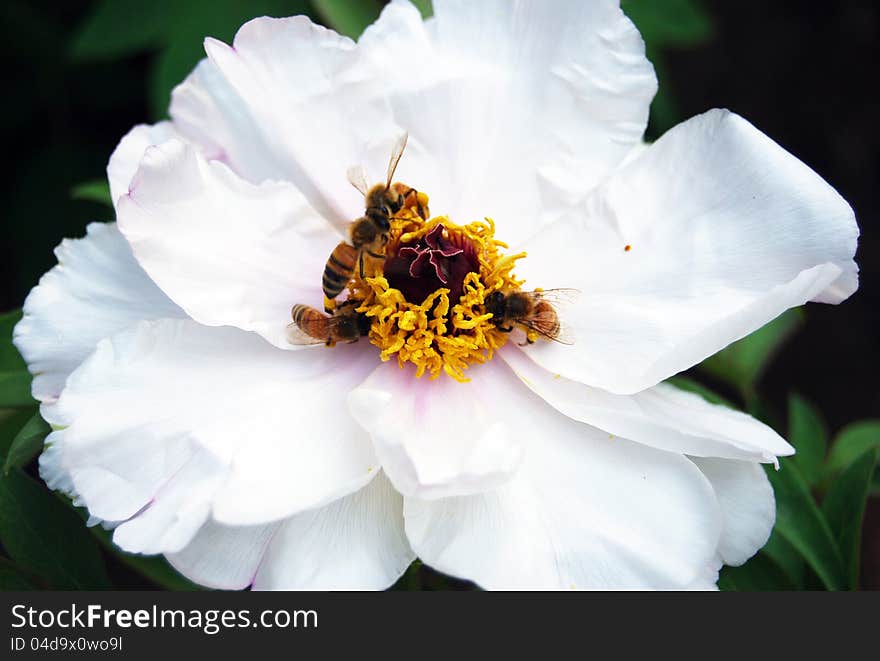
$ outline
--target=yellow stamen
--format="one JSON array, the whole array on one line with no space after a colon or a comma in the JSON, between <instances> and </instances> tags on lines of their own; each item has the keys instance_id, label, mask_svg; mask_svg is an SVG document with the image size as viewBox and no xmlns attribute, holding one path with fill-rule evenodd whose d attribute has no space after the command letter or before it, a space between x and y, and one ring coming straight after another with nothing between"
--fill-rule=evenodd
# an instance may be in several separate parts
<instances>
[{"instance_id":1,"label":"yellow stamen","mask_svg":"<svg viewBox=\"0 0 880 661\"><path fill-rule=\"evenodd\" d=\"M460 226L443 216L422 220L413 208L401 210L392 220L387 252L390 256L401 246L414 243L426 235L439 224L443 225L445 238L455 245L470 244L475 249L480 271L466 274L460 301L449 300L450 289L441 287L419 302L407 301L400 290L393 288L382 274L374 271L362 279L356 274L349 286L350 298L363 302L357 309L372 320L368 340L380 349L380 358L385 362L395 356L401 368L408 362L416 365L416 376L427 374L433 379L444 373L460 382L469 381L464 372L470 365L489 361L497 349L506 343L508 335L496 328L484 307L486 299L492 292L517 290L524 283L513 275L513 269L517 260L524 257L525 253L505 256L499 251L507 245L494 238L495 223L489 218ZM427 197L420 193L420 201L427 209Z\"/></svg>"}]
</instances>

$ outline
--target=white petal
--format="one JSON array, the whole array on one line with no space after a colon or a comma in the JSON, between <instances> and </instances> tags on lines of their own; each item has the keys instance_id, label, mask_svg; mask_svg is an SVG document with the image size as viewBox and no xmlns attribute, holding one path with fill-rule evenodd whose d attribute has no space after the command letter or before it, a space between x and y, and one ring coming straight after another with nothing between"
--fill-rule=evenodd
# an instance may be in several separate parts
<instances>
[{"instance_id":1,"label":"white petal","mask_svg":"<svg viewBox=\"0 0 880 661\"><path fill-rule=\"evenodd\" d=\"M841 300L854 291L856 268L853 259L858 231L850 206L819 176L740 117L725 111L712 111L677 126L601 185L580 212L548 227L524 246L530 254L518 269L532 287L573 287L582 291L581 299L568 311L565 320L575 335L574 347L542 342L530 348L527 354L551 372L617 393L635 393L687 368L772 320L785 310L812 300Z\"/></svg>"},{"instance_id":2,"label":"white petal","mask_svg":"<svg viewBox=\"0 0 880 661\"><path fill-rule=\"evenodd\" d=\"M111 155L107 167L107 172L112 201L115 206L120 197L128 192L130 183L136 172L141 159L148 147L162 143L170 139L179 137L175 128L170 122L165 121L152 125L139 124L133 128L124 136Z\"/></svg>"},{"instance_id":3,"label":"white petal","mask_svg":"<svg viewBox=\"0 0 880 661\"><path fill-rule=\"evenodd\" d=\"M184 81L173 90L169 114L179 135L196 145L208 159L222 161L241 177L254 183L259 183L266 179L284 179L286 173L282 164L277 161L264 133L251 114L248 107L209 59L204 59Z\"/></svg>"},{"instance_id":4,"label":"white petal","mask_svg":"<svg viewBox=\"0 0 880 661\"><path fill-rule=\"evenodd\" d=\"M744 413L709 403L699 396L662 383L633 395L618 395L552 374L527 358L518 347L507 345L499 353L527 386L560 412L574 419L597 427L609 433L660 449L689 455L776 462L777 456L794 454L794 449L770 427Z\"/></svg>"},{"instance_id":5,"label":"white petal","mask_svg":"<svg viewBox=\"0 0 880 661\"><path fill-rule=\"evenodd\" d=\"M301 303L322 307L321 277L326 259L341 238L311 208L292 185L271 181L258 186L245 182L218 161L208 162L192 147L176 140L149 149L133 182L131 191L119 201L118 222L138 260L156 283L194 319L209 326L230 325L258 333L279 348L292 349L286 334L292 304Z\"/></svg>"},{"instance_id":6,"label":"white petal","mask_svg":"<svg viewBox=\"0 0 880 661\"><path fill-rule=\"evenodd\" d=\"M46 444L38 460L40 476L51 490L60 492L68 496L76 506L82 506L83 504L76 491L71 477L63 462L64 458L61 446L53 443ZM101 519L89 516L89 526L93 523L100 523Z\"/></svg>"},{"instance_id":7,"label":"white petal","mask_svg":"<svg viewBox=\"0 0 880 661\"><path fill-rule=\"evenodd\" d=\"M114 521L129 519L161 496L171 498L167 506L182 516L184 508L193 508L192 520L197 522L206 502L216 520L240 526L278 520L298 511L319 506L362 487L378 468L368 437L344 410L344 394L365 377L374 366L375 355L365 343L290 353L278 351L254 335L231 328L208 328L189 321L165 320L144 323L99 343L97 350L69 379L51 422L66 428L52 433L47 442L61 446L61 464L93 516ZM173 480L180 471L194 469L193 478ZM201 450L210 453L210 462L196 454ZM221 466L227 470L219 484ZM183 528L177 540L187 538Z\"/></svg>"},{"instance_id":8,"label":"white petal","mask_svg":"<svg viewBox=\"0 0 880 661\"><path fill-rule=\"evenodd\" d=\"M253 588L279 590L299 589L312 590L374 590L387 588L399 578L415 557L409 547L404 531L402 499L383 475L379 474L364 488L325 507L296 515L286 520L274 535L257 573Z\"/></svg>"},{"instance_id":9,"label":"white petal","mask_svg":"<svg viewBox=\"0 0 880 661\"><path fill-rule=\"evenodd\" d=\"M279 522L258 526L228 526L209 520L183 550L167 554L168 561L191 581L213 588L239 589L251 586L258 590L278 590L383 589L394 583L414 559L403 530L402 499L379 473L369 484L359 491L323 507L298 514Z\"/></svg>"},{"instance_id":10,"label":"white petal","mask_svg":"<svg viewBox=\"0 0 880 661\"><path fill-rule=\"evenodd\" d=\"M251 585L270 541L282 523L252 526L227 526L209 520L199 531L190 544L180 551L166 556L171 565L190 580L204 586L217 589L242 589Z\"/></svg>"},{"instance_id":11,"label":"white petal","mask_svg":"<svg viewBox=\"0 0 880 661\"><path fill-rule=\"evenodd\" d=\"M723 527L718 549L718 553L724 564L737 566L743 564L757 552L768 540L775 522L776 507L774 493L763 468L754 462L735 461L705 458L692 458L694 462L711 482L722 511Z\"/></svg>"},{"instance_id":12,"label":"white petal","mask_svg":"<svg viewBox=\"0 0 880 661\"><path fill-rule=\"evenodd\" d=\"M44 275L25 300L23 317L14 330L14 343L25 359L34 378L32 386L33 397L50 406L61 393L68 375L92 352L99 340L116 333L140 320L167 317L184 317L184 313L163 294L136 262L127 243L114 224L92 223L87 227L87 235L84 239L65 240L54 250L59 263Z\"/></svg>"},{"instance_id":13,"label":"white petal","mask_svg":"<svg viewBox=\"0 0 880 661\"><path fill-rule=\"evenodd\" d=\"M479 492L504 483L516 469L520 461L522 439L542 431L528 420L515 419L508 413L518 407L531 407L537 400L516 382L512 374L501 362L493 361L476 367L469 371L470 383L459 383L444 375L433 381L426 378L417 379L410 364L403 370L395 363L386 363L377 368L366 381L351 392L348 401L353 416L371 435L382 466L396 488L403 494L430 498Z\"/></svg>"},{"instance_id":14,"label":"white petal","mask_svg":"<svg viewBox=\"0 0 880 661\"><path fill-rule=\"evenodd\" d=\"M121 523L115 529L113 541L126 552L149 554L179 551L187 546L209 517L212 499L230 471L227 466L205 449L194 450L184 464L170 476L168 480L155 494L147 506L130 519Z\"/></svg>"},{"instance_id":15,"label":"white petal","mask_svg":"<svg viewBox=\"0 0 880 661\"><path fill-rule=\"evenodd\" d=\"M443 572L472 580L487 589L562 589L685 588L704 575L715 554L720 532L721 516L709 482L685 457L648 448L622 439L609 439L607 434L568 419L549 408L534 407L529 411L544 432L530 444L520 470L506 486L483 494L430 501L405 497L404 514L407 535L415 552L426 563Z\"/></svg>"},{"instance_id":16,"label":"white petal","mask_svg":"<svg viewBox=\"0 0 880 661\"><path fill-rule=\"evenodd\" d=\"M358 65L358 55L351 40L313 23L303 16L282 19L260 18L250 21L239 30L231 46L210 38L205 41L206 52L226 82L244 103L250 116L262 132L263 142L273 148L269 161L302 191L311 205L341 231L355 218L363 214L363 198L346 180L346 169L360 161L363 145L375 136L394 137L396 130L382 104L372 105L371 100L382 95L387 81Z\"/></svg>"},{"instance_id":17,"label":"white petal","mask_svg":"<svg viewBox=\"0 0 880 661\"><path fill-rule=\"evenodd\" d=\"M689 585L685 589L691 591L718 591L717 583L719 576L719 572L723 563L717 557L705 567L703 572Z\"/></svg>"},{"instance_id":18,"label":"white petal","mask_svg":"<svg viewBox=\"0 0 880 661\"><path fill-rule=\"evenodd\" d=\"M576 198L590 189L640 140L647 121L649 103L656 90L656 77L644 54L644 42L614 1L586 2L575 0L507 2L502 0L465 1L451 0L434 3L435 20L423 25L416 9L403 0L388 4L378 22L366 30L357 47L381 71L396 122L409 131L411 148L401 164L401 179L431 194L432 206L460 222L493 216L505 241L518 243L559 212L561 194Z\"/></svg>"}]
</instances>

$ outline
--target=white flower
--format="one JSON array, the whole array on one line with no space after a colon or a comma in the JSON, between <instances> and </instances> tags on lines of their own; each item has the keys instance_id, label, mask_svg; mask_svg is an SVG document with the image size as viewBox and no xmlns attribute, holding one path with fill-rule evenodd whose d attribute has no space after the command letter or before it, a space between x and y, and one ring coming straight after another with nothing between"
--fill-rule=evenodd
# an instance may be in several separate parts
<instances>
[{"instance_id":1,"label":"white flower","mask_svg":"<svg viewBox=\"0 0 880 661\"><path fill-rule=\"evenodd\" d=\"M721 563L741 564L765 543L776 516L772 491L760 465L794 450L772 430L756 420L660 383L807 300L838 304L857 289L856 222L848 204L814 172L738 116L718 109L684 122L648 148L639 147L657 82L638 33L614 1L434 1L436 17L424 23L408 1L394 0L356 44L303 18L253 20L240 29L232 46L206 39L207 58L174 93L168 122L134 128L122 141L107 166L119 225L91 224L86 238L61 244L58 263L29 295L14 338L34 374L33 391L54 428L40 463L42 476L115 528L114 541L126 551L165 555L182 573L201 584L226 588L385 588L418 556L432 567L489 588L703 588L713 586ZM405 129L411 138L396 177L430 194L431 209L461 224L491 216L500 239L528 253L515 267L530 287L569 287L583 294L564 316L575 344L509 342L487 363L469 367L470 382L415 377L366 341L331 348L292 346L285 337L292 303L321 304L321 273L328 255L363 208L363 198L346 182L346 167L361 162L379 180L392 142Z\"/></svg>"}]
</instances>

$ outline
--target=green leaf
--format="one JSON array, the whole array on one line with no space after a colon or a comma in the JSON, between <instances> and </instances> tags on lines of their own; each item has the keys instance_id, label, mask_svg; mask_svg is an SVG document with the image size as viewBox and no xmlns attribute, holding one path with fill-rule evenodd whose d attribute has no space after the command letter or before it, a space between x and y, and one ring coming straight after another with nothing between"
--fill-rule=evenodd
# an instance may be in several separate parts
<instances>
[{"instance_id":1,"label":"green leaf","mask_svg":"<svg viewBox=\"0 0 880 661\"><path fill-rule=\"evenodd\" d=\"M22 317L21 309L8 312L0 316L0 372L26 371L26 365L20 354L12 342L13 329L18 322Z\"/></svg>"},{"instance_id":2,"label":"green leaf","mask_svg":"<svg viewBox=\"0 0 880 661\"><path fill-rule=\"evenodd\" d=\"M736 567L728 566L723 567L719 576L718 586L721 591L762 591L791 590L795 588L785 573L769 556L758 554L752 558L744 565Z\"/></svg>"},{"instance_id":3,"label":"green leaf","mask_svg":"<svg viewBox=\"0 0 880 661\"><path fill-rule=\"evenodd\" d=\"M827 468L830 472L838 472L844 469L871 448L880 448L880 419L867 419L852 423L843 428L835 437L828 455Z\"/></svg>"},{"instance_id":4,"label":"green leaf","mask_svg":"<svg viewBox=\"0 0 880 661\"><path fill-rule=\"evenodd\" d=\"M49 426L39 413L35 413L15 436L7 453L4 465L4 473L8 473L11 468L20 468L30 463L42 449L43 441L51 430Z\"/></svg>"},{"instance_id":5,"label":"green leaf","mask_svg":"<svg viewBox=\"0 0 880 661\"><path fill-rule=\"evenodd\" d=\"M161 46L167 30L173 4L173 0L154 0L150 3L139 0L104 0L96 4L95 9L76 31L70 47L71 56L77 60L116 59Z\"/></svg>"},{"instance_id":6,"label":"green leaf","mask_svg":"<svg viewBox=\"0 0 880 661\"><path fill-rule=\"evenodd\" d=\"M0 556L0 591L32 590L45 589L45 586L40 586L28 573L23 571L4 557Z\"/></svg>"},{"instance_id":7,"label":"green leaf","mask_svg":"<svg viewBox=\"0 0 880 661\"><path fill-rule=\"evenodd\" d=\"M775 492L777 507L776 531L788 541L814 571L827 589L835 590L845 589L848 585L848 575L839 550L826 520L813 499L808 486L795 463L788 459L780 459L781 468L777 471L772 467L766 467L766 472Z\"/></svg>"},{"instance_id":8,"label":"green leaf","mask_svg":"<svg viewBox=\"0 0 880 661\"><path fill-rule=\"evenodd\" d=\"M31 571L55 589L106 589L110 583L98 548L79 516L51 493L18 469L14 469L0 479L0 540L12 560L22 568Z\"/></svg>"},{"instance_id":9,"label":"green leaf","mask_svg":"<svg viewBox=\"0 0 880 661\"><path fill-rule=\"evenodd\" d=\"M697 394L710 403L721 405L735 409L736 407L728 400L724 398L695 380L685 376L677 375L666 380L667 383L683 390Z\"/></svg>"},{"instance_id":10,"label":"green leaf","mask_svg":"<svg viewBox=\"0 0 880 661\"><path fill-rule=\"evenodd\" d=\"M770 558L785 574L788 581L794 589L803 589L805 585L805 571L806 567L803 559L792 544L785 539L778 531L774 530L761 552Z\"/></svg>"},{"instance_id":11,"label":"green leaf","mask_svg":"<svg viewBox=\"0 0 880 661\"><path fill-rule=\"evenodd\" d=\"M29 408L0 409L0 456L6 456L15 437L37 411L36 406Z\"/></svg>"},{"instance_id":12,"label":"green leaf","mask_svg":"<svg viewBox=\"0 0 880 661\"><path fill-rule=\"evenodd\" d=\"M96 526L90 529L93 535L104 548L115 556L124 564L166 590L179 591L189 591L202 590L205 589L191 582L178 573L167 561L163 556L145 556L128 553L123 551L112 542L112 533Z\"/></svg>"},{"instance_id":13,"label":"green leaf","mask_svg":"<svg viewBox=\"0 0 880 661\"><path fill-rule=\"evenodd\" d=\"M206 37L212 37L231 44L238 29L249 20L261 16L286 16L307 13L309 6L307 0L252 0L245 2L238 0L214 0L210 3L194 2L173 2L167 13L167 18L162 37L163 50L156 56L150 76L149 89L150 102L154 117L159 118L166 116L172 90L186 77L205 56L203 43Z\"/></svg>"},{"instance_id":14,"label":"green leaf","mask_svg":"<svg viewBox=\"0 0 880 661\"><path fill-rule=\"evenodd\" d=\"M681 121L681 113L672 93L668 81L667 69L664 58L659 49L648 46L647 51L647 57L653 64L658 81L658 90L651 103L650 110L650 129L653 135L660 136Z\"/></svg>"},{"instance_id":15,"label":"green leaf","mask_svg":"<svg viewBox=\"0 0 880 661\"><path fill-rule=\"evenodd\" d=\"M710 374L736 387L747 399L753 396L755 384L759 381L765 369L784 343L788 339L803 325L803 312L798 309L791 309L748 336L734 343L701 363L700 368Z\"/></svg>"},{"instance_id":16,"label":"green leaf","mask_svg":"<svg viewBox=\"0 0 880 661\"><path fill-rule=\"evenodd\" d=\"M411 0L412 4L419 10L423 18L426 19L433 16L433 11L432 0Z\"/></svg>"},{"instance_id":17,"label":"green leaf","mask_svg":"<svg viewBox=\"0 0 880 661\"><path fill-rule=\"evenodd\" d=\"M711 20L697 0L624 0L621 5L623 10L638 28L647 44L653 46L676 46L680 47L701 45L711 38L713 31Z\"/></svg>"},{"instance_id":18,"label":"green leaf","mask_svg":"<svg viewBox=\"0 0 880 661\"><path fill-rule=\"evenodd\" d=\"M872 477L876 468L878 457L878 448L871 448L854 461L833 483L822 503L822 510L828 522L847 567L850 589L856 589L858 585L862 521L868 496L870 491Z\"/></svg>"},{"instance_id":19,"label":"green leaf","mask_svg":"<svg viewBox=\"0 0 880 661\"><path fill-rule=\"evenodd\" d=\"M203 53L201 40L194 37L189 39L180 39L157 55L154 60L149 79L149 96L151 108L154 117L158 118L165 117L170 104L171 95L174 88L185 79L198 63Z\"/></svg>"},{"instance_id":20,"label":"green leaf","mask_svg":"<svg viewBox=\"0 0 880 661\"><path fill-rule=\"evenodd\" d=\"M381 7L379 3L371 0L360 0L356 3L349 0L312 0L312 5L324 23L338 32L356 40L368 25L375 21L379 15Z\"/></svg>"},{"instance_id":21,"label":"green leaf","mask_svg":"<svg viewBox=\"0 0 880 661\"><path fill-rule=\"evenodd\" d=\"M0 408L10 408L29 407L34 405L35 401L31 395L31 375L26 371L14 371L10 372L0 372Z\"/></svg>"},{"instance_id":22,"label":"green leaf","mask_svg":"<svg viewBox=\"0 0 880 661\"><path fill-rule=\"evenodd\" d=\"M71 199L85 200L100 203L112 207L113 205L108 181L103 179L84 182L73 187L70 192Z\"/></svg>"},{"instance_id":23,"label":"green leaf","mask_svg":"<svg viewBox=\"0 0 880 661\"><path fill-rule=\"evenodd\" d=\"M799 395L791 394L788 400L788 440L795 448L797 452L793 459L807 483L811 486L817 485L823 477L823 464L828 443L828 433L826 424L817 409Z\"/></svg>"}]
</instances>

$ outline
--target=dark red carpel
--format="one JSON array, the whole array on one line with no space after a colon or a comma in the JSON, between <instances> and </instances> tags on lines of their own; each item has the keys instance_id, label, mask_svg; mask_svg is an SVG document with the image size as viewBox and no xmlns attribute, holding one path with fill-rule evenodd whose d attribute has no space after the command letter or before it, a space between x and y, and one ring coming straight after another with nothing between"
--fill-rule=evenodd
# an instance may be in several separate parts
<instances>
[{"instance_id":1,"label":"dark red carpel","mask_svg":"<svg viewBox=\"0 0 880 661\"><path fill-rule=\"evenodd\" d=\"M419 304L440 288L448 288L451 306L458 302L463 292L463 282L469 272L479 272L479 262L473 245L464 237L457 235L449 236L442 224L438 224L427 234L413 243L399 245L395 253L387 258L384 265L383 273L390 286L401 291L408 302Z\"/></svg>"}]
</instances>

